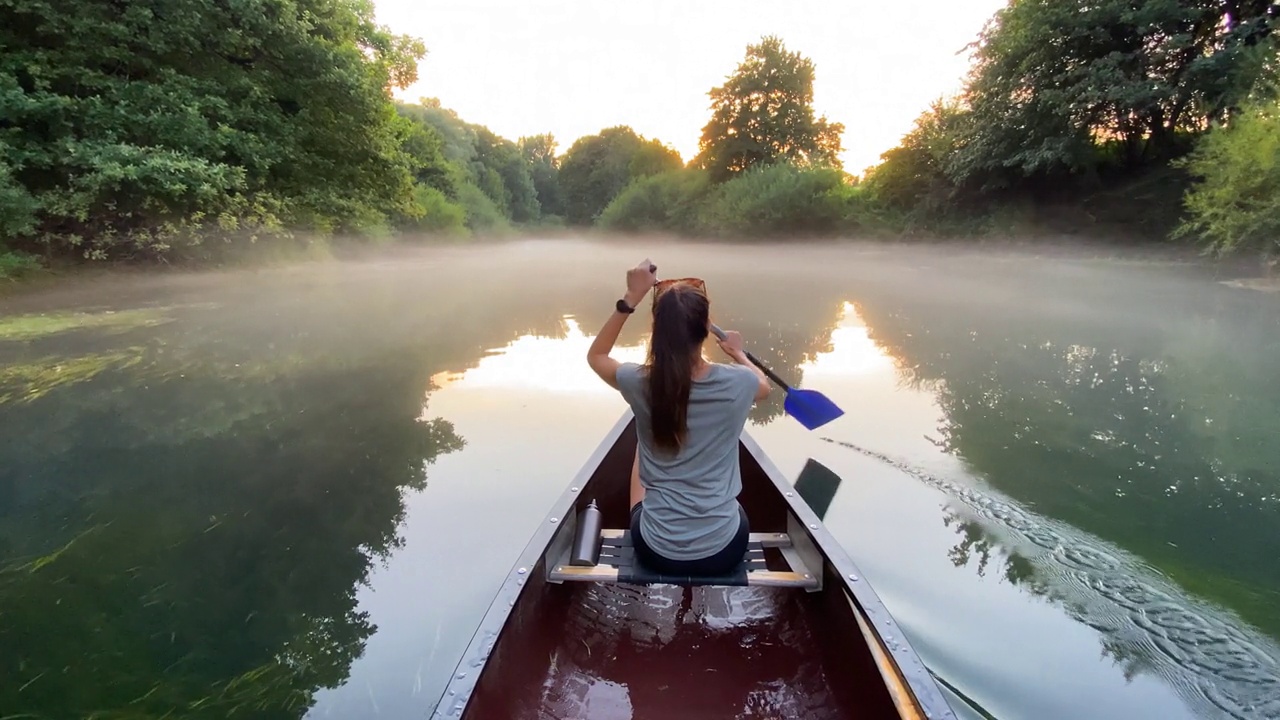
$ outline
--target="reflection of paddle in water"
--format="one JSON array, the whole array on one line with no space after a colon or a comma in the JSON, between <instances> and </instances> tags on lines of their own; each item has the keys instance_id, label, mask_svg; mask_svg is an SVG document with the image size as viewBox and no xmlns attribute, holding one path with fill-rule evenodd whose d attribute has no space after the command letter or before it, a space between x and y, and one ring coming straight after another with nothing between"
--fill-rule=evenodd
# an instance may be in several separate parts
<instances>
[{"instance_id":1,"label":"reflection of paddle in water","mask_svg":"<svg viewBox=\"0 0 1280 720\"><path fill-rule=\"evenodd\" d=\"M1228 613L1189 596L1139 560L1070 525L1031 512L989 490L980 490L929 474L901 460L850 443L824 439L891 466L963 503L950 509L944 523L955 524L963 539L950 555L957 565L967 565L973 551L978 551L980 569L996 548L1006 555L1004 578L1039 595L1058 601L1069 615L1100 632L1105 652L1124 665L1128 678L1146 669L1168 681L1200 716L1247 718L1280 718L1280 645Z\"/></svg>"}]
</instances>

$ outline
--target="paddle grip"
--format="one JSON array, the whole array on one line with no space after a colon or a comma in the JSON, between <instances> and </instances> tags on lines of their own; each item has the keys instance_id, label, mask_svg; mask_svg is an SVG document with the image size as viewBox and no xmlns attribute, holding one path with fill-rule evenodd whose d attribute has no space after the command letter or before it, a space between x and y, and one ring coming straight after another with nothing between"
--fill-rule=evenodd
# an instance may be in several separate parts
<instances>
[{"instance_id":1,"label":"paddle grip","mask_svg":"<svg viewBox=\"0 0 1280 720\"><path fill-rule=\"evenodd\" d=\"M777 375L753 354L749 351L745 351L748 360L758 367L765 373L767 377L779 386L785 391L790 392L791 390L790 386ZM711 324L711 330L721 341L727 337L724 331L715 324Z\"/></svg>"}]
</instances>

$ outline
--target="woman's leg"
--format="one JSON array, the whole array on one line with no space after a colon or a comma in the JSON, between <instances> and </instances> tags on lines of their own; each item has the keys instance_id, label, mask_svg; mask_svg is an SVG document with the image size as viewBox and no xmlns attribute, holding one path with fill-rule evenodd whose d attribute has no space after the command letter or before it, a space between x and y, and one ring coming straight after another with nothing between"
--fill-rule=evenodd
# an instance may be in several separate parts
<instances>
[{"instance_id":1,"label":"woman's leg","mask_svg":"<svg viewBox=\"0 0 1280 720\"><path fill-rule=\"evenodd\" d=\"M639 448L637 447L631 473L630 486L630 502L629 507L633 508L643 500L646 491L640 481L639 472Z\"/></svg>"}]
</instances>

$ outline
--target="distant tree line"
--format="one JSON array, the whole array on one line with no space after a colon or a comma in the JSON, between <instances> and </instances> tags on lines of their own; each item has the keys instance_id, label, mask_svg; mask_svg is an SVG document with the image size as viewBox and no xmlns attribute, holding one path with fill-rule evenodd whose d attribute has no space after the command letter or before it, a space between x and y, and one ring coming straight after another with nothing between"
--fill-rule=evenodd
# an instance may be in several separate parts
<instances>
[{"instance_id":1,"label":"distant tree line","mask_svg":"<svg viewBox=\"0 0 1280 720\"><path fill-rule=\"evenodd\" d=\"M0 7L0 277L31 263L23 252L53 257L209 259L250 248L300 246L331 233L360 238L500 233L515 228L568 226L728 237L907 234L949 235L1019 229L1019 220L1048 221L1044 208L1067 207L1072 215L1151 237L1192 237L1214 251L1280 251L1280 58L1272 31L1279 10L1267 0L1013 0L994 16L973 44L974 64L960 95L936 101L880 163L857 179L840 166L842 125L814 115L812 61L770 36L750 45L735 71L709 93L712 108L695 157L686 162L670 147L621 125L576 140L562 153L551 134L508 140L427 98L416 104L395 103L389 91L414 82L423 44L376 25L369 0L248 0L233 4L175 0L131 4L124 9L87 0L20 0Z\"/></svg>"}]
</instances>

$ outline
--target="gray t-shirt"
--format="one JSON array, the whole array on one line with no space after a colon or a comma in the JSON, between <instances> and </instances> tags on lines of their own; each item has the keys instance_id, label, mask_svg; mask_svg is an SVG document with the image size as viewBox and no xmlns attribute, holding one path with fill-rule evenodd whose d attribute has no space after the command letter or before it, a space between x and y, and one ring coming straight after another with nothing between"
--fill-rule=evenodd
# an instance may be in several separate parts
<instances>
[{"instance_id":1,"label":"gray t-shirt","mask_svg":"<svg viewBox=\"0 0 1280 720\"><path fill-rule=\"evenodd\" d=\"M672 560L692 560L710 556L727 546L739 528L737 496L741 490L738 442L760 383L751 369L740 365L712 364L707 373L692 383L687 418L687 436L681 449L674 455L655 448L652 437L645 374L640 364L623 363L615 374L619 389L636 416L639 439L639 475L646 492L640 529L648 545L657 553Z\"/></svg>"}]
</instances>

